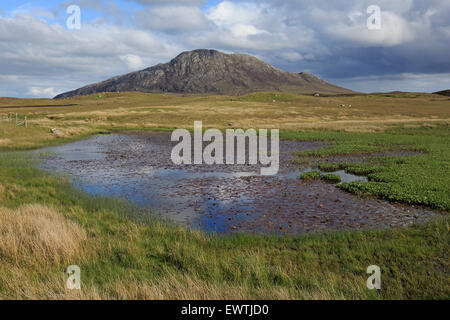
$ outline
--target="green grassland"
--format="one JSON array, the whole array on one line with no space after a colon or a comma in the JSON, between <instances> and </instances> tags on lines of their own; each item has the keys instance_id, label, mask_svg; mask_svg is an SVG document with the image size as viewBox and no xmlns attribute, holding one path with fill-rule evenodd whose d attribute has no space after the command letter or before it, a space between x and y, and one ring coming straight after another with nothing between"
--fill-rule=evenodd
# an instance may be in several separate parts
<instances>
[{"instance_id":1,"label":"green grassland","mask_svg":"<svg viewBox=\"0 0 450 320\"><path fill-rule=\"evenodd\" d=\"M125 94L105 94L59 101L0 99L0 107L7 112L18 112L30 118L29 128L17 127L10 123L0 123L0 181L0 252L0 298L8 299L245 299L450 299L449 254L449 221L447 217L450 202L449 185L449 103L437 96L397 97L374 96L317 98L293 95L278 97L271 93L236 97L188 96ZM176 226L169 222L150 217L124 200L94 197L74 188L64 177L54 176L36 169L33 157L22 150L63 143L95 134L123 130L149 130L192 126L193 119L203 120L206 126L226 128L229 121L236 127L280 127L283 139L327 141L325 149L297 153L298 166L315 163L324 171L333 171L337 168L369 177L369 183L341 183L339 187L362 196L373 196L392 201L427 206L442 211L443 217L425 225L376 231L368 230L297 236L253 236L244 234L220 237ZM80 265L82 272L82 288L80 292L66 290L64 272L68 265ZM382 291L373 291L366 289L367 267L374 264L379 265L382 271ZM370 153L396 150L417 151L421 154L405 157L369 158ZM331 156L361 154L362 162L332 163ZM351 104L355 111L348 114L337 106L339 102ZM54 126L62 131L57 136L49 132ZM58 229L63 229L73 235L69 240ZM52 104L76 104L75 106L47 107ZM21 224L6 224L13 219L21 219ZM279 102L289 115L281 115ZM306 124L309 120L317 123L317 128ZM274 113L281 116L272 123ZM31 237L18 237L28 233Z\"/></svg>"}]
</instances>

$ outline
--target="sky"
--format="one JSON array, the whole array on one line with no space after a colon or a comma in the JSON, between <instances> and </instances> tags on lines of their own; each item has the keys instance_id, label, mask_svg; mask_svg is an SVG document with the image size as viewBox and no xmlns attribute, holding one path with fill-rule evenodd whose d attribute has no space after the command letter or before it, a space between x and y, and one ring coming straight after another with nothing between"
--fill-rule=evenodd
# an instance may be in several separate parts
<instances>
[{"instance_id":1,"label":"sky","mask_svg":"<svg viewBox=\"0 0 450 320\"><path fill-rule=\"evenodd\" d=\"M21 1L0 1L0 96L47 98L95 82L169 61L181 52L196 49L215 49L229 53L245 53L253 55L283 70L293 72L310 72L330 82L359 92L381 92L396 91L433 92L450 88L450 0L260 0L84 0L62 1L55 0ZM80 7L80 28L71 29L73 12L66 12L71 4Z\"/></svg>"}]
</instances>

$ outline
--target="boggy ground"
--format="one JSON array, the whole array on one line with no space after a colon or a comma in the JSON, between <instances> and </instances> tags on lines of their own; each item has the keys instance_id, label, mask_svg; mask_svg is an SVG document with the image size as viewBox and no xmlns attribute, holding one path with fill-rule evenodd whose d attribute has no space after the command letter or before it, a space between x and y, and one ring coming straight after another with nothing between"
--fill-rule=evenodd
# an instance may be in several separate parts
<instances>
[{"instance_id":1,"label":"boggy ground","mask_svg":"<svg viewBox=\"0 0 450 320\"><path fill-rule=\"evenodd\" d=\"M46 150L53 152L41 166L51 171L71 175L84 190L91 193L125 198L146 207L151 212L179 222L186 226L221 234L241 232L259 234L294 234L370 228L381 229L397 226L406 226L427 221L439 216L438 212L426 208L395 204L367 197L357 197L323 181L303 181L299 179L300 171L295 164L293 152L322 149L326 143L284 140L280 142L280 169L277 175L270 177L260 175L260 165L174 165L170 159L171 150L175 143L170 142L170 134L163 132L149 133L101 135L94 138ZM336 162L363 161L361 156L353 155L328 159ZM374 156L405 156L418 154L406 151L376 153ZM346 182L364 180L356 176L344 175Z\"/></svg>"},{"instance_id":2,"label":"boggy ground","mask_svg":"<svg viewBox=\"0 0 450 320\"><path fill-rule=\"evenodd\" d=\"M42 172L25 153L0 153L0 298L37 299L125 299L403 299L446 299L450 298L448 215L423 224L379 230L364 230L296 236L257 236L242 234L218 237L155 220L135 216L135 208L121 201L88 195L68 183L67 179ZM369 182L343 183L340 188L357 195L437 209L445 215L449 209L449 103L447 97L423 94L375 95L351 97L313 97L267 93L238 97L190 97L120 93L57 101L47 100L0 99L1 112L17 112L30 118L28 129L0 122L0 149L12 151L65 143L96 133L124 129L191 127L194 120L201 120L210 127L226 128L229 121L236 127L249 128L280 127L286 139L308 141L327 141L328 145L321 149L299 151L296 165L305 166L323 162L369 178ZM404 157L369 157L362 163L328 162L329 157L395 151L400 149L421 154ZM66 291L64 270L71 264L80 265L82 272L82 291ZM366 288L367 266L380 265L382 274L382 290L375 292ZM60 134L50 134L50 128L60 128ZM63 237L62 230L72 236ZM63 104L67 106L37 106ZM353 105L344 108L340 104Z\"/></svg>"}]
</instances>

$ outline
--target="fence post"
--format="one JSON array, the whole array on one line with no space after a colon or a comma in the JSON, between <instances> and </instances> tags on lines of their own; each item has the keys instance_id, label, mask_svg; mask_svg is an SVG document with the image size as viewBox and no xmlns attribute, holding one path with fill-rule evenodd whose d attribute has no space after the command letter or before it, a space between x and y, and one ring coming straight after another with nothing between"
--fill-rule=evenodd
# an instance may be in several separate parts
<instances>
[{"instance_id":1,"label":"fence post","mask_svg":"<svg viewBox=\"0 0 450 320\"><path fill-rule=\"evenodd\" d=\"M25 116L24 123L26 129L27 127L27 116Z\"/></svg>"},{"instance_id":2,"label":"fence post","mask_svg":"<svg viewBox=\"0 0 450 320\"><path fill-rule=\"evenodd\" d=\"M18 115L16 112L15 116L16 120L16 127L18 123Z\"/></svg>"}]
</instances>

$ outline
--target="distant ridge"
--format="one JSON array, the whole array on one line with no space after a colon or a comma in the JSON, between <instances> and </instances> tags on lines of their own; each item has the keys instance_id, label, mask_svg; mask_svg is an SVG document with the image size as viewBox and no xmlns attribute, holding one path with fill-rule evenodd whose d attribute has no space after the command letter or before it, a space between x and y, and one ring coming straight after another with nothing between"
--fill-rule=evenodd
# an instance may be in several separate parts
<instances>
[{"instance_id":1,"label":"distant ridge","mask_svg":"<svg viewBox=\"0 0 450 320\"><path fill-rule=\"evenodd\" d=\"M261 91L274 91L298 93L350 94L355 92L333 85L311 74L303 72L298 74L285 72L270 65L252 56L243 54L227 54L214 50L201 49L182 53L168 63L158 65L139 71L119 76L58 95L55 99L72 97L104 92L132 91L161 93L165 92L191 94L214 94L237 95Z\"/></svg>"},{"instance_id":2,"label":"distant ridge","mask_svg":"<svg viewBox=\"0 0 450 320\"><path fill-rule=\"evenodd\" d=\"M450 96L450 89L446 90L440 91L438 92L433 93L436 94L447 96Z\"/></svg>"}]
</instances>

